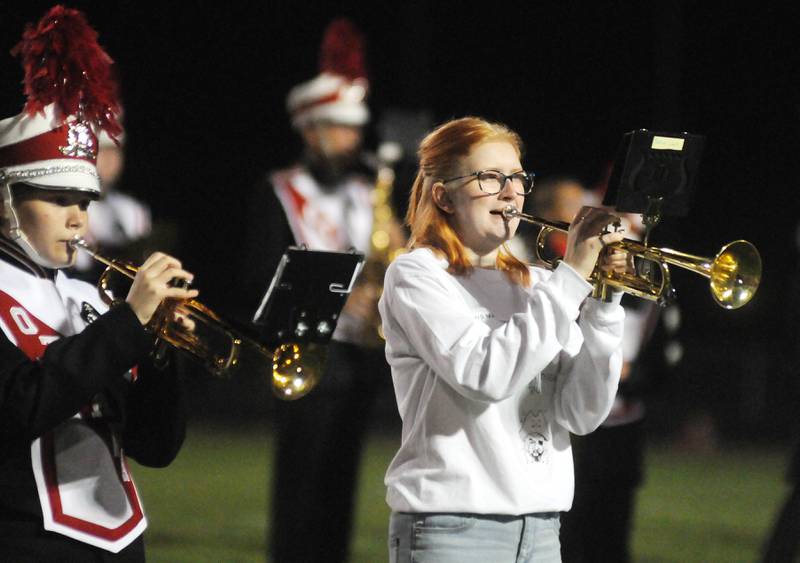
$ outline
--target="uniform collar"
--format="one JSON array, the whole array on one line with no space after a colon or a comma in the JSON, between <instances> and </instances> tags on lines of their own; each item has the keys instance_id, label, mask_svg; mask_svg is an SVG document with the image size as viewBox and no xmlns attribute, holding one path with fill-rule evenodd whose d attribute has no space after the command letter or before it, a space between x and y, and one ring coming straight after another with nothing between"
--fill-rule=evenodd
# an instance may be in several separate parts
<instances>
[{"instance_id":1,"label":"uniform collar","mask_svg":"<svg viewBox=\"0 0 800 563\"><path fill-rule=\"evenodd\" d=\"M4 236L0 235L0 259L14 266L24 270L39 278L49 279L54 282L57 270L43 267L32 260L24 252L19 246Z\"/></svg>"}]
</instances>

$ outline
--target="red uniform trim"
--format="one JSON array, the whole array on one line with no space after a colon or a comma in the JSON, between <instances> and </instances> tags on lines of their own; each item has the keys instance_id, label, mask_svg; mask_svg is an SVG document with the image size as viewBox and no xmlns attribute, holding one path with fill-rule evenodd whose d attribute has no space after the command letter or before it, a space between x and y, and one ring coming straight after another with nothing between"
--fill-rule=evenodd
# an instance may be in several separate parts
<instances>
[{"instance_id":1,"label":"red uniform trim","mask_svg":"<svg viewBox=\"0 0 800 563\"><path fill-rule=\"evenodd\" d=\"M41 337L45 337L49 343L51 337L60 337L60 334L33 315L11 296L0 290L0 318L13 334L17 342L17 346L30 360L35 360L41 357L44 353L46 346ZM25 312L24 318L15 318L11 311L16 308ZM20 321L24 324L31 323L30 330L25 330L19 325Z\"/></svg>"},{"instance_id":2,"label":"red uniform trim","mask_svg":"<svg viewBox=\"0 0 800 563\"><path fill-rule=\"evenodd\" d=\"M120 459L121 482L131 506L132 514L124 523L115 528L109 528L64 513L60 495L55 460L54 442L51 431L41 436L41 460L53 522L113 542L123 537L139 524L143 518L143 512L133 482L127 477L130 473L124 457ZM40 337L60 337L61 335L32 314L11 296L0 290L0 318L14 335L18 346L32 361L41 358L47 346ZM25 311L25 319L14 318L11 311L14 307ZM135 379L136 372L135 367L132 371ZM26 327L20 326L21 321Z\"/></svg>"},{"instance_id":3,"label":"red uniform trim","mask_svg":"<svg viewBox=\"0 0 800 563\"><path fill-rule=\"evenodd\" d=\"M96 164L96 152L89 158L71 156L62 152L61 148L66 147L70 144L68 140L69 128L68 123L57 128L28 139L0 148L0 168L39 161L55 159L69 159L82 160L92 164Z\"/></svg>"},{"instance_id":4,"label":"red uniform trim","mask_svg":"<svg viewBox=\"0 0 800 563\"><path fill-rule=\"evenodd\" d=\"M302 195L300 193L291 182L291 181L287 179L286 184L286 190L290 197L295 213L295 217L303 218L305 207L307 202L306 198Z\"/></svg>"},{"instance_id":5,"label":"red uniform trim","mask_svg":"<svg viewBox=\"0 0 800 563\"><path fill-rule=\"evenodd\" d=\"M339 101L341 97L340 92L342 90L337 90L337 91L328 95L306 103L298 106L293 110L293 114L298 114L318 106Z\"/></svg>"},{"instance_id":6,"label":"red uniform trim","mask_svg":"<svg viewBox=\"0 0 800 563\"><path fill-rule=\"evenodd\" d=\"M123 479L122 483L131 506L133 513L129 519L116 528L109 528L64 513L59 492L57 476L54 462L55 456L52 435L49 433L41 437L42 464L52 513L53 521L60 524L87 534L102 538L109 541L114 541L123 537L139 524L144 516L132 481L128 479ZM124 471L128 472L127 464L123 458Z\"/></svg>"},{"instance_id":7,"label":"red uniform trim","mask_svg":"<svg viewBox=\"0 0 800 563\"><path fill-rule=\"evenodd\" d=\"M288 174L276 178L275 187L284 210L291 227L297 243L306 243L306 234L304 226L304 216L307 200L292 183Z\"/></svg>"}]
</instances>

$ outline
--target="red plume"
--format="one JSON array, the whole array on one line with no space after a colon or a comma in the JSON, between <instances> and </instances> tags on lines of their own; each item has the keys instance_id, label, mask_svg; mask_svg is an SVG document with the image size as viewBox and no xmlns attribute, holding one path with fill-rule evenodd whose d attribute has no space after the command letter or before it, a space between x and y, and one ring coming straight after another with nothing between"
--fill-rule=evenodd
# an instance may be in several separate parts
<instances>
[{"instance_id":1,"label":"red plume","mask_svg":"<svg viewBox=\"0 0 800 563\"><path fill-rule=\"evenodd\" d=\"M364 51L364 37L352 22L344 18L339 18L332 21L328 26L325 32L320 53L320 71L340 75L352 80L367 78Z\"/></svg>"},{"instance_id":2,"label":"red plume","mask_svg":"<svg viewBox=\"0 0 800 563\"><path fill-rule=\"evenodd\" d=\"M103 130L114 140L122 133L122 128L117 119L120 109L116 82L112 74L113 61L97 42L97 34L81 12L57 4L35 25L27 24L22 39L11 51L12 56L19 56L25 73L24 84L27 99L25 110L30 115L42 111L45 106L54 103L62 119L70 115L81 114L83 118Z\"/></svg>"}]
</instances>

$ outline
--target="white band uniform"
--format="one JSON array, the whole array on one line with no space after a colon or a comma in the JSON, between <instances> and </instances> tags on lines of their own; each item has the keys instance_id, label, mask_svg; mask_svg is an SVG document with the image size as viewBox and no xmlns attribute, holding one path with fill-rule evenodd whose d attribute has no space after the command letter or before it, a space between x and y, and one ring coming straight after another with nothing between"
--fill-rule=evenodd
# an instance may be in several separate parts
<instances>
[{"instance_id":1,"label":"white band uniform","mask_svg":"<svg viewBox=\"0 0 800 563\"><path fill-rule=\"evenodd\" d=\"M31 443L31 464L37 486L45 529L115 553L127 546L143 532L147 523L122 451L113 452L111 443L118 443L114 431L101 420L94 421L77 413ZM81 316L81 303L89 303L100 315L108 309L99 298L96 288L86 283L68 278L60 271L55 273L55 281L33 275L0 259L0 277L3 281L3 288L0 292L0 327L7 338L33 359L42 355L48 343L58 338L80 333L87 324Z\"/></svg>"}]
</instances>

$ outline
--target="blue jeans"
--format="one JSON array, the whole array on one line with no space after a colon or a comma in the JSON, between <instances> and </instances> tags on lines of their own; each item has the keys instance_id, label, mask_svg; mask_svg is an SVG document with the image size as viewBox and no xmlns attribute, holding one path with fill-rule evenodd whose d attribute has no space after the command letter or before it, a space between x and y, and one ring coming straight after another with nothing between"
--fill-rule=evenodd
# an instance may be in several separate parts
<instances>
[{"instance_id":1,"label":"blue jeans","mask_svg":"<svg viewBox=\"0 0 800 563\"><path fill-rule=\"evenodd\" d=\"M560 528L559 513L552 512L517 516L466 514L432 514L392 513L389 526L389 563L561 563L559 534Z\"/></svg>"}]
</instances>

